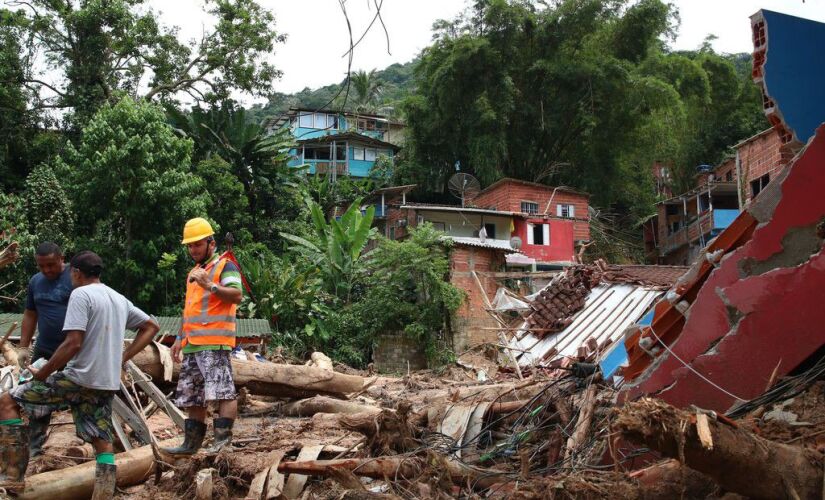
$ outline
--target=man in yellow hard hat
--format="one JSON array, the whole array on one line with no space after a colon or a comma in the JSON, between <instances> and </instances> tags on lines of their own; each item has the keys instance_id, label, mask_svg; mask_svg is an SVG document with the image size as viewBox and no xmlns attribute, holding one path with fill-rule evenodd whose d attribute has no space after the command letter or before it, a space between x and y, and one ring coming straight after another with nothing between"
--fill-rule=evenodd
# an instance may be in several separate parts
<instances>
[{"instance_id":1,"label":"man in yellow hard hat","mask_svg":"<svg viewBox=\"0 0 825 500\"><path fill-rule=\"evenodd\" d=\"M206 431L206 412L209 401L217 401L219 416L213 420L215 440L207 452L215 453L231 445L233 424L237 414L236 393L229 354L235 345L236 309L242 298L242 282L239 269L234 263L219 256L213 230L208 221L202 218L188 220L184 228L182 241L196 265L189 273L186 286L186 295L181 329L172 348L172 357L179 362L183 353L181 370L176 392L176 405L187 408L188 414L184 429L185 433L183 445L165 450L171 454L188 455L196 453L202 445Z\"/></svg>"}]
</instances>

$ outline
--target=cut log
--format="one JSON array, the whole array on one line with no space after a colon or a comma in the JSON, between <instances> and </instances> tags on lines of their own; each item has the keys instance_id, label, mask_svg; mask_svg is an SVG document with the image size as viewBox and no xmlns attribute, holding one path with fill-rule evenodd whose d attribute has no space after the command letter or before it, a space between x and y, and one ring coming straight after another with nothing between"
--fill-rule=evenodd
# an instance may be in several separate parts
<instances>
[{"instance_id":1,"label":"cut log","mask_svg":"<svg viewBox=\"0 0 825 500\"><path fill-rule=\"evenodd\" d=\"M310 357L310 360L305 364L308 366L315 367L328 370L333 370L333 363L331 359L321 352L313 352Z\"/></svg>"},{"instance_id":2,"label":"cut log","mask_svg":"<svg viewBox=\"0 0 825 500\"><path fill-rule=\"evenodd\" d=\"M24 500L64 500L87 499L91 497L93 491L95 478L95 462L91 461L81 465L34 475L26 478L26 488L16 497ZM142 483L153 474L155 467L155 462L151 446L145 446L123 453L117 454L115 459L117 467L117 485L121 487L130 486ZM160 442L160 446L175 446L180 440L176 438Z\"/></svg>"},{"instance_id":3,"label":"cut log","mask_svg":"<svg viewBox=\"0 0 825 500\"><path fill-rule=\"evenodd\" d=\"M11 324L3 338L3 341L0 345L0 352L5 360L7 366L9 366L15 369L15 376L19 375L19 359L16 351L10 342L6 341L19 324L15 322Z\"/></svg>"},{"instance_id":4,"label":"cut log","mask_svg":"<svg viewBox=\"0 0 825 500\"><path fill-rule=\"evenodd\" d=\"M766 440L743 429L709 419L708 424L713 444L712 449L704 445L697 430L695 414L675 408L661 401L647 398L626 405L619 411L614 426L626 438L656 450L668 457L679 459L687 466L710 477L725 490L756 499L799 498L804 499L821 498L823 487L823 455L816 452Z\"/></svg>"},{"instance_id":5,"label":"cut log","mask_svg":"<svg viewBox=\"0 0 825 500\"><path fill-rule=\"evenodd\" d=\"M307 398L317 395L340 397L362 390L366 381L363 377L344 374L324 369L299 365L289 365L231 359L234 380L237 387L246 387L251 394L296 398ZM151 376L154 381L163 381L163 365L156 349L148 345L144 350L137 354L132 360L143 372ZM180 363L174 366L173 378L176 379L180 370Z\"/></svg>"},{"instance_id":6,"label":"cut log","mask_svg":"<svg viewBox=\"0 0 825 500\"><path fill-rule=\"evenodd\" d=\"M365 405L349 401L335 399L323 396L318 396L311 398L288 403L281 407L281 414L285 416L296 417L308 417L318 413L354 414L358 413L373 414L380 413L381 409L374 406Z\"/></svg>"}]
</instances>

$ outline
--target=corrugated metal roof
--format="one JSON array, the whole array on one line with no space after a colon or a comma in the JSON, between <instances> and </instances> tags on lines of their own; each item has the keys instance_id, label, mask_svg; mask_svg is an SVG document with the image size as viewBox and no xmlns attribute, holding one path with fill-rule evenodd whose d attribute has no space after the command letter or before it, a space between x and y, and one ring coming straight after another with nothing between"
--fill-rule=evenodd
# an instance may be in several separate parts
<instances>
[{"instance_id":1,"label":"corrugated metal roof","mask_svg":"<svg viewBox=\"0 0 825 500\"><path fill-rule=\"evenodd\" d=\"M243 338L252 338L270 336L272 331L267 320L259 319L238 319L236 324L237 328L236 333L236 337ZM167 332L172 335L176 334L180 327L181 317L155 317L160 326L160 332L159 336ZM22 323L22 314L0 314L0 337L5 334L7 328L14 322ZM125 334L126 339L134 338L135 332L127 330ZM19 327L16 332L12 334L11 339L19 339Z\"/></svg>"},{"instance_id":2,"label":"corrugated metal roof","mask_svg":"<svg viewBox=\"0 0 825 500\"><path fill-rule=\"evenodd\" d=\"M420 211L462 212L495 215L504 217L513 216L522 216L523 214L515 212L469 207L419 203L413 203L411 202L399 207L401 209L414 209Z\"/></svg>"},{"instance_id":3,"label":"corrugated metal roof","mask_svg":"<svg viewBox=\"0 0 825 500\"><path fill-rule=\"evenodd\" d=\"M482 242L480 238L472 237L461 237L448 235L443 238L451 240L456 244L461 245L465 245L477 247L495 249L513 253L520 253L520 252L512 248L509 240L500 240L487 238Z\"/></svg>"},{"instance_id":4,"label":"corrugated metal roof","mask_svg":"<svg viewBox=\"0 0 825 500\"><path fill-rule=\"evenodd\" d=\"M556 358L576 355L578 347L585 343L589 338L594 337L601 346L608 340L614 342L620 338L625 329L638 321L650 307L664 292L630 284L600 284L592 289L585 302L585 306L575 315L571 324L563 330L541 338L531 333L522 336L523 332L509 343L517 350L518 363L523 366L537 365L546 365ZM554 348L557 353L550 355Z\"/></svg>"}]
</instances>

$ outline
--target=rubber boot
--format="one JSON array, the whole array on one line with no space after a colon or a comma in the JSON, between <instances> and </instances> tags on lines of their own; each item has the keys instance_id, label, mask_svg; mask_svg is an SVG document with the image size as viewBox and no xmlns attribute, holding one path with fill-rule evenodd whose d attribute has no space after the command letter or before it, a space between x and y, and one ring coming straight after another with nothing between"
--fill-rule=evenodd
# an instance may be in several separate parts
<instances>
[{"instance_id":1,"label":"rubber boot","mask_svg":"<svg viewBox=\"0 0 825 500\"><path fill-rule=\"evenodd\" d=\"M215 454L226 448L231 448L232 436L232 428L234 423L234 419L221 417L213 419L214 435L214 440L211 446L205 450L207 454Z\"/></svg>"},{"instance_id":2,"label":"rubber boot","mask_svg":"<svg viewBox=\"0 0 825 500\"><path fill-rule=\"evenodd\" d=\"M24 480L29 460L29 452L28 448L29 440L28 427L20 425L0 425L0 487L9 490L22 490L25 486Z\"/></svg>"},{"instance_id":3,"label":"rubber boot","mask_svg":"<svg viewBox=\"0 0 825 500\"><path fill-rule=\"evenodd\" d=\"M112 464L96 463L94 491L90 500L110 500L114 497L116 486L116 465Z\"/></svg>"},{"instance_id":4,"label":"rubber boot","mask_svg":"<svg viewBox=\"0 0 825 500\"><path fill-rule=\"evenodd\" d=\"M29 419L29 455L31 460L41 455L42 455L42 449L47 439L47 433L50 422L51 414L44 417L36 419L32 418Z\"/></svg>"},{"instance_id":5,"label":"rubber boot","mask_svg":"<svg viewBox=\"0 0 825 500\"><path fill-rule=\"evenodd\" d=\"M199 450L203 442L206 432L206 424L202 422L192 419L186 419L184 429L184 442L180 446L173 448L164 448L163 451L175 455L193 455Z\"/></svg>"}]
</instances>

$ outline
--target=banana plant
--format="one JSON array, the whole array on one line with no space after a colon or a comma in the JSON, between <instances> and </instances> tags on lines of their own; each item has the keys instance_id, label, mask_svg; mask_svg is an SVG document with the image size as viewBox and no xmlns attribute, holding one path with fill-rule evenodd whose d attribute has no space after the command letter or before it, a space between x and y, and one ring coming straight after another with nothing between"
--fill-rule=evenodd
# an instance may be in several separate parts
<instances>
[{"instance_id":1,"label":"banana plant","mask_svg":"<svg viewBox=\"0 0 825 500\"><path fill-rule=\"evenodd\" d=\"M332 218L327 222L320 206L313 201L308 201L309 208L315 232L311 241L296 235L282 233L281 236L297 245L295 249L308 256L313 263L320 271L328 292L333 294L346 303L350 303L351 295L354 279L359 268L362 253L370 239L377 233L371 226L374 216L375 209L372 205L362 214L360 207L362 199L358 197L339 219Z\"/></svg>"}]
</instances>

